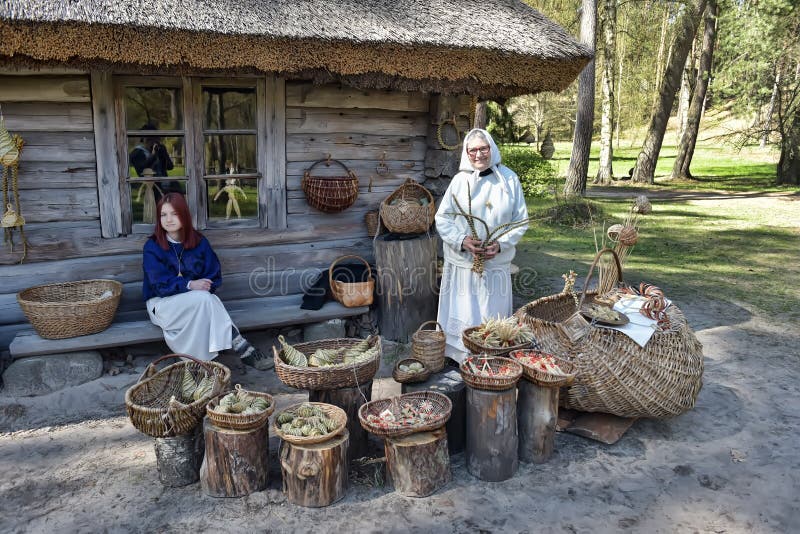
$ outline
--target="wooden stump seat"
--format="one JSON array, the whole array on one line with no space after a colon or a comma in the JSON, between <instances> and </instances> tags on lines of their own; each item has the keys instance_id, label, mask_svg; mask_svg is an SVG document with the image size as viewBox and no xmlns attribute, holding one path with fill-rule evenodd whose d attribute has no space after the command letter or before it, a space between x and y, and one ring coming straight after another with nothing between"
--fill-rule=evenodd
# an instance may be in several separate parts
<instances>
[{"instance_id":1,"label":"wooden stump seat","mask_svg":"<svg viewBox=\"0 0 800 534\"><path fill-rule=\"evenodd\" d=\"M349 470L348 453L349 434L346 429L337 436L325 442L316 444L300 445L282 441L279 455L283 482L283 489L288 501L299 506L312 507L325 507L343 498L347 490Z\"/></svg>"},{"instance_id":2,"label":"wooden stump seat","mask_svg":"<svg viewBox=\"0 0 800 534\"><path fill-rule=\"evenodd\" d=\"M387 474L397 492L405 496L416 497L424 497L432 494L451 481L450 461L447 443L447 433L444 427L431 432L424 432L398 438L385 438L385 453L387 465Z\"/></svg>"},{"instance_id":3,"label":"wooden stump seat","mask_svg":"<svg viewBox=\"0 0 800 534\"><path fill-rule=\"evenodd\" d=\"M268 481L269 449L268 421L256 429L244 431L220 428L213 424L209 419L205 417L203 426L206 452L200 474L202 489L208 495L214 497L240 497L266 489Z\"/></svg>"}]
</instances>

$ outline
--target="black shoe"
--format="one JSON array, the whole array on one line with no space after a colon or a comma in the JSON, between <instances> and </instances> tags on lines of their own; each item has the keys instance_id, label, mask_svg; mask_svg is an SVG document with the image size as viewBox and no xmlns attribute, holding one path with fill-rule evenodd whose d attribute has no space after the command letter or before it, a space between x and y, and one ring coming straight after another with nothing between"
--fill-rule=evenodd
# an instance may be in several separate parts
<instances>
[{"instance_id":1,"label":"black shoe","mask_svg":"<svg viewBox=\"0 0 800 534\"><path fill-rule=\"evenodd\" d=\"M266 356L259 350L251 345L244 353L241 357L243 363L258 370L265 370L272 369L274 366L273 359Z\"/></svg>"}]
</instances>

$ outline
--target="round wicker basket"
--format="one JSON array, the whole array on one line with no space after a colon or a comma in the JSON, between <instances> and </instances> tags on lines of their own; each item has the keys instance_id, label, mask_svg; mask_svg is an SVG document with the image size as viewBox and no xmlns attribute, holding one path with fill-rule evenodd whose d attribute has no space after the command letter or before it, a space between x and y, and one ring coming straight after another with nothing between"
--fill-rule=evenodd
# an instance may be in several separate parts
<instances>
[{"instance_id":1,"label":"round wicker basket","mask_svg":"<svg viewBox=\"0 0 800 534\"><path fill-rule=\"evenodd\" d=\"M340 408L330 404L314 402L309 403L322 409L328 417L332 419L338 423L337 428L327 434L319 436L293 436L282 431L278 422L278 417L280 413L275 418L273 422L273 427L275 434L279 436L282 440L295 444L304 445L319 443L330 440L341 432L345 427L347 423L347 414ZM280 412L295 410L304 403L299 403L288 407Z\"/></svg>"},{"instance_id":2,"label":"round wicker basket","mask_svg":"<svg viewBox=\"0 0 800 534\"><path fill-rule=\"evenodd\" d=\"M256 414L250 414L246 415L224 412L219 409L219 402L225 393L221 394L209 402L206 407L206 413L209 419L218 427L236 430L249 430L257 428L266 423L274 410L275 404L272 396L266 393L245 390L244 391L238 383L234 388L237 395L243 394L253 397L261 397L269 403L269 407L265 410Z\"/></svg>"},{"instance_id":3,"label":"round wicker basket","mask_svg":"<svg viewBox=\"0 0 800 534\"><path fill-rule=\"evenodd\" d=\"M473 340L469 335L472 332L480 328L480 326L475 326L465 329L462 333L462 341L467 349L473 354L484 354L492 356L504 356L508 354L512 351L526 348L530 346L530 342L526 342L519 344L506 347L492 347L483 345Z\"/></svg>"},{"instance_id":4,"label":"round wicker basket","mask_svg":"<svg viewBox=\"0 0 800 534\"><path fill-rule=\"evenodd\" d=\"M419 326L416 332L412 333L412 352L413 358L420 361L433 373L440 371L444 367L445 361L445 352L446 336L440 323L436 321L427 321ZM433 330L423 330L423 328L431 324L437 327Z\"/></svg>"},{"instance_id":5,"label":"round wicker basket","mask_svg":"<svg viewBox=\"0 0 800 534\"><path fill-rule=\"evenodd\" d=\"M571 385L574 381L576 376L574 371L575 367L571 362L562 359L548 353L532 350L518 350L510 353L510 357L519 363L523 369L523 376L530 381L539 385L549 387L561 387ZM519 358L530 355L537 356L547 356L553 358L558 366L565 374L565 376L548 373L532 366Z\"/></svg>"},{"instance_id":6,"label":"round wicker basket","mask_svg":"<svg viewBox=\"0 0 800 534\"><path fill-rule=\"evenodd\" d=\"M96 333L106 329L111 323L119 303L123 287L121 283L113 280L90 280L40 285L23 290L16 295L20 307L38 334L44 339L60 339L74 337Z\"/></svg>"},{"instance_id":7,"label":"round wicker basket","mask_svg":"<svg viewBox=\"0 0 800 534\"><path fill-rule=\"evenodd\" d=\"M412 179L409 179L382 202L380 208L380 216L383 223L389 231L397 233L412 234L426 232L434 222L435 210L435 205L433 197L429 191ZM420 199L427 199L427 204L419 204Z\"/></svg>"},{"instance_id":8,"label":"round wicker basket","mask_svg":"<svg viewBox=\"0 0 800 534\"><path fill-rule=\"evenodd\" d=\"M481 369L487 366L495 373L499 372L501 367L510 368L512 374L501 376L484 376L473 373L469 367L468 360L465 360L460 367L460 372L465 383L475 389L494 391L503 391L515 387L523 372L522 365L515 360L503 357L491 356L486 357L474 358L474 365Z\"/></svg>"},{"instance_id":9,"label":"round wicker basket","mask_svg":"<svg viewBox=\"0 0 800 534\"><path fill-rule=\"evenodd\" d=\"M426 381L431 374L431 372L423 362L413 358L408 358L400 360L396 363L393 369L392 376L394 380L400 383L413 383ZM400 365L408 365L415 362L420 363L423 367L422 371L415 373L400 370Z\"/></svg>"},{"instance_id":10,"label":"round wicker basket","mask_svg":"<svg viewBox=\"0 0 800 534\"><path fill-rule=\"evenodd\" d=\"M431 391L416 392L404 394L397 397L375 400L360 406L358 414L360 423L364 429L373 434L383 437L400 437L421 432L435 430L445 425L450 417L452 409L452 403L446 395ZM422 423L410 426L400 424L390 427L384 427L370 421L370 416L378 416L387 409L398 413L404 404L409 404L415 411L428 414L428 418Z\"/></svg>"}]
</instances>

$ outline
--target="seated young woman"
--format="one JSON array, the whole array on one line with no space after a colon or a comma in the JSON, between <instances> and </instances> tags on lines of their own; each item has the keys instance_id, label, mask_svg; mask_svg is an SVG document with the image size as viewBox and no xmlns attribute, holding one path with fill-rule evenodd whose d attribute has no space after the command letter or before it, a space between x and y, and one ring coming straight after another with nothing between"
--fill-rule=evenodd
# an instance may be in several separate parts
<instances>
[{"instance_id":1,"label":"seated young woman","mask_svg":"<svg viewBox=\"0 0 800 534\"><path fill-rule=\"evenodd\" d=\"M143 252L143 295L151 322L162 329L166 343L173 352L192 356L203 361L213 360L221 350L233 349L245 364L261 369L268 369L274 364L243 337L234 324L220 299L214 294L222 282L220 261L206 238L194 228L185 198L179 193L167 193L157 204L158 219L153 233L145 244Z\"/></svg>"}]
</instances>

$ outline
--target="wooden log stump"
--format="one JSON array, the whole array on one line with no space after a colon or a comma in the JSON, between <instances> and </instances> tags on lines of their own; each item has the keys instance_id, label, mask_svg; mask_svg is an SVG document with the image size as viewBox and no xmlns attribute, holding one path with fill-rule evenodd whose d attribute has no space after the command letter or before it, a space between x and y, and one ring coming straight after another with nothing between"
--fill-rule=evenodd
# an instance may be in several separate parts
<instances>
[{"instance_id":1,"label":"wooden log stump","mask_svg":"<svg viewBox=\"0 0 800 534\"><path fill-rule=\"evenodd\" d=\"M182 487L197 482L199 478L199 472L204 453L203 436L199 426L192 433L180 436L154 439L154 445L159 479L164 486L171 487Z\"/></svg>"},{"instance_id":2,"label":"wooden log stump","mask_svg":"<svg viewBox=\"0 0 800 534\"><path fill-rule=\"evenodd\" d=\"M341 434L325 442L317 444L301 445L283 441L280 450L280 459L283 484L283 489L288 501L294 504L307 507L322 507L330 505L344 497L348 486L348 477L349 465L347 455L349 436L346 428Z\"/></svg>"},{"instance_id":3,"label":"wooden log stump","mask_svg":"<svg viewBox=\"0 0 800 534\"><path fill-rule=\"evenodd\" d=\"M411 336L422 323L436 318L438 297L436 284L437 280L436 264L438 235L423 234L411 239L387 241L385 235L378 236L374 241L379 301L379 330L386 339L406 343L410 341Z\"/></svg>"},{"instance_id":4,"label":"wooden log stump","mask_svg":"<svg viewBox=\"0 0 800 534\"><path fill-rule=\"evenodd\" d=\"M447 431L442 428L431 432L424 432L398 438L385 438L385 452L388 476L397 492L405 496L416 497L424 497L432 494L451 481L450 461L447 443Z\"/></svg>"},{"instance_id":5,"label":"wooden log stump","mask_svg":"<svg viewBox=\"0 0 800 534\"><path fill-rule=\"evenodd\" d=\"M503 391L490 391L480 390L467 386L466 443L466 457L468 471L479 479L487 481L502 481L512 477L518 468L518 444L516 402L516 387Z\"/></svg>"},{"instance_id":6,"label":"wooden log stump","mask_svg":"<svg viewBox=\"0 0 800 534\"><path fill-rule=\"evenodd\" d=\"M202 489L208 495L214 497L239 497L266 489L268 481L268 467L269 447L268 422L253 430L241 431L217 427L206 417L203 424L205 440L205 455L200 474Z\"/></svg>"},{"instance_id":7,"label":"wooden log stump","mask_svg":"<svg viewBox=\"0 0 800 534\"><path fill-rule=\"evenodd\" d=\"M559 387L549 387L536 384L523 378L518 383L519 392L518 399L519 457L521 461L528 463L545 463L553 453L554 447L555 430L558 416Z\"/></svg>"},{"instance_id":8,"label":"wooden log stump","mask_svg":"<svg viewBox=\"0 0 800 534\"><path fill-rule=\"evenodd\" d=\"M359 387L343 388L332 390L309 390L309 401L327 403L341 408L347 414L347 429L349 433L348 457L350 461L367 455L369 451L369 433L359 424L358 411L361 406L371 400L373 382L371 380Z\"/></svg>"},{"instance_id":9,"label":"wooden log stump","mask_svg":"<svg viewBox=\"0 0 800 534\"><path fill-rule=\"evenodd\" d=\"M452 406L451 415L446 425L448 448L450 455L464 451L465 447L466 414L466 387L458 370L452 367L446 367L442 372L432 374L425 382L415 383L403 383L402 388L402 394L421 391L432 391L444 394L451 400Z\"/></svg>"}]
</instances>

